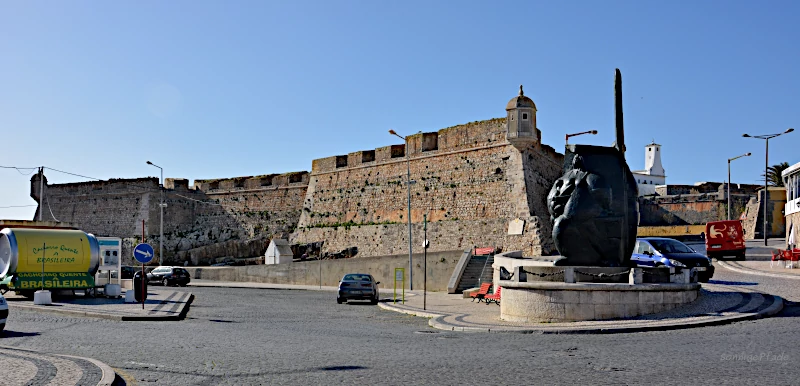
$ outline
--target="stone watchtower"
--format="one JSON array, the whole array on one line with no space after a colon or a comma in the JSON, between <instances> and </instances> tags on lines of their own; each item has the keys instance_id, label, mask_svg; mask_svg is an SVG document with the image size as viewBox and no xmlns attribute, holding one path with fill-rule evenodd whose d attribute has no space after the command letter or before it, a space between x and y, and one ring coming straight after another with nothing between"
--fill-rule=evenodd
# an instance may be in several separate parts
<instances>
[{"instance_id":1,"label":"stone watchtower","mask_svg":"<svg viewBox=\"0 0 800 386\"><path fill-rule=\"evenodd\" d=\"M506 106L507 116L507 131L506 138L515 148L521 151L540 142L540 133L536 126L536 114L537 110L533 101L523 93L523 86L520 85L519 95L511 99Z\"/></svg>"}]
</instances>

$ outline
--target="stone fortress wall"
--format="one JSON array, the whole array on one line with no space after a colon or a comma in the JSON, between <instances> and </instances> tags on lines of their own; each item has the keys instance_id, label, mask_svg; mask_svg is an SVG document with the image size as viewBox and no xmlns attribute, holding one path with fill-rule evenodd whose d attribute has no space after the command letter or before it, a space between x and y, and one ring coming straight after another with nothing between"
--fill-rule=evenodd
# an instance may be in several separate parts
<instances>
[{"instance_id":1,"label":"stone fortress wall","mask_svg":"<svg viewBox=\"0 0 800 386\"><path fill-rule=\"evenodd\" d=\"M423 236L423 215L427 215L429 251L463 250L476 246L493 246L522 250L532 254L545 254L555 251L550 236L552 231L545 202L546 196L554 180L561 175L563 157L548 146L541 146L537 137L535 145L520 151L506 140L506 119L500 118L456 126L429 133L418 133L407 137L409 153L406 159L405 145L396 145L314 160L308 189L298 227L291 240L296 243L325 242L324 250L336 251L353 246L359 247L359 255L390 255L408 252L408 208L407 169L410 164L411 184L411 214L414 249L421 251ZM508 235L508 223L517 218L526 221L522 235Z\"/></svg>"},{"instance_id":2,"label":"stone fortress wall","mask_svg":"<svg viewBox=\"0 0 800 386\"><path fill-rule=\"evenodd\" d=\"M312 171L210 180L196 180L191 188L186 179L166 179L164 185L164 262L206 264L218 257L249 257L262 255L271 237L289 238L292 243L322 243L322 253L358 247L358 256L385 256L408 252L407 165L411 168L411 219L413 223L415 250L421 251L423 214L428 216L428 236L431 252L461 250L475 246L495 246L507 250L521 250L530 255L547 254L555 251L551 237L552 229L545 201L549 189L562 172L563 155L541 143L541 132L536 126L536 105L521 89L506 105L506 117L460 125L440 130L406 136L406 143L319 159L312 162ZM147 242L158 245L161 191L155 178L46 185L44 196L45 219L63 221L100 236L123 237L127 250L141 240L141 223L144 219ZM38 197L38 179L37 175L32 181L32 196Z\"/></svg>"},{"instance_id":3,"label":"stone fortress wall","mask_svg":"<svg viewBox=\"0 0 800 386\"><path fill-rule=\"evenodd\" d=\"M167 260L189 261L193 264L210 263L214 257L242 257L262 254L272 236L289 237L293 243L324 242L322 252L336 252L354 246L359 248L359 256L391 255L408 252L406 165L405 145L392 145L383 148L314 160L311 173L305 172L195 181L191 187L186 179L165 179L164 202L164 253ZM554 251L545 199L551 184L561 173L563 156L549 146L537 144L520 151L505 140L505 118L497 118L409 136L409 157L412 179L411 204L415 249L421 251L423 213L428 215L428 236L431 252L461 250L475 246L491 246L523 250L531 254L547 254ZM46 185L44 219L66 222L95 235L121 237L126 241L123 256L129 256L128 250L141 240L143 219L147 243L158 246L160 193L157 177ZM518 218L524 221L523 234L507 235L509 222ZM33 196L38 197L38 175L31 182Z\"/></svg>"},{"instance_id":4,"label":"stone fortress wall","mask_svg":"<svg viewBox=\"0 0 800 386\"><path fill-rule=\"evenodd\" d=\"M287 174L212 180L198 180L191 188L185 179L165 179L163 199L166 204L164 211L164 254L168 261L171 256L179 261L191 260L196 264L205 259L232 255L211 256L203 251L214 245L222 244L238 250L236 243L248 240L242 254L265 248L273 234L288 235L296 226L308 183L308 172L296 172ZM122 237L124 241L123 256L129 258L133 246L141 241L143 231L147 241L158 251L160 232L160 208L161 194L157 177L133 179L116 179L78 183L45 185L43 220L64 222L98 236ZM31 181L31 196L38 200L40 186L39 176L35 175Z\"/></svg>"}]
</instances>

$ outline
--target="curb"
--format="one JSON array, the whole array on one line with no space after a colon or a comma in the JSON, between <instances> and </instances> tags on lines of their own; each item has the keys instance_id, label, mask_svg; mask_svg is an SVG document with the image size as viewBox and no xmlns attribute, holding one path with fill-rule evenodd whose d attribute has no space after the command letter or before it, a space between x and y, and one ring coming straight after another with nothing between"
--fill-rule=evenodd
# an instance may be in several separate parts
<instances>
[{"instance_id":1,"label":"curb","mask_svg":"<svg viewBox=\"0 0 800 386\"><path fill-rule=\"evenodd\" d=\"M104 363L92 358L87 358L67 355L53 354L59 356L64 357L81 359L86 360L96 365L101 369L102 375L100 382L98 382L97 386L111 386L116 378L117 374L110 366Z\"/></svg>"},{"instance_id":2,"label":"curb","mask_svg":"<svg viewBox=\"0 0 800 386\"><path fill-rule=\"evenodd\" d=\"M48 353L44 354L38 351L15 347L0 345L0 348L4 349L20 351L41 355L46 355L85 360L95 365L100 369L102 374L101 379L97 385L100 386L111 386L113 383L117 375L115 371L108 365L95 359L69 355Z\"/></svg>"},{"instance_id":3,"label":"curb","mask_svg":"<svg viewBox=\"0 0 800 386\"><path fill-rule=\"evenodd\" d=\"M121 316L121 321L179 321L185 319L187 313L188 313L190 305L191 305L195 297L193 293L189 293L189 296L181 311L178 315L172 316Z\"/></svg>"},{"instance_id":4,"label":"curb","mask_svg":"<svg viewBox=\"0 0 800 386\"><path fill-rule=\"evenodd\" d=\"M188 287L205 288L203 287L214 288L228 288L251 289L285 290L317 291L324 291L335 292L339 288L331 286L324 286L320 288L316 286L294 286L290 287L285 285L270 283L242 282L247 284L239 284L236 282L225 282L220 284L208 283L197 284L189 282Z\"/></svg>"},{"instance_id":5,"label":"curb","mask_svg":"<svg viewBox=\"0 0 800 386\"><path fill-rule=\"evenodd\" d=\"M388 304L380 303L379 306L384 309L421 317L432 318L428 321L429 326L440 330L468 332L501 333L534 334L611 334L684 329L727 324L740 321L765 318L776 314L783 310L784 304L784 298L772 295L767 295L773 298L772 304L760 311L753 313L745 313L740 315L722 316L713 320L678 322L670 324L654 325L613 327L559 328L551 328L547 329L541 328L511 328L499 326L495 328L458 326L443 322L444 315L418 310L395 307Z\"/></svg>"},{"instance_id":6,"label":"curb","mask_svg":"<svg viewBox=\"0 0 800 386\"><path fill-rule=\"evenodd\" d=\"M758 270L748 268L744 267L735 267L726 262L721 261L717 261L718 264L727 269L739 273L770 277L788 279L800 280L800 275L790 275L775 273L766 272Z\"/></svg>"},{"instance_id":7,"label":"curb","mask_svg":"<svg viewBox=\"0 0 800 386\"><path fill-rule=\"evenodd\" d=\"M70 310L54 308L50 306L38 306L20 305L12 303L11 302L12 308L38 312L44 312L72 316L93 317L118 321L122 321L123 316L116 315L112 315L101 313L97 313L82 311Z\"/></svg>"},{"instance_id":8,"label":"curb","mask_svg":"<svg viewBox=\"0 0 800 386\"><path fill-rule=\"evenodd\" d=\"M189 293L189 297L178 315L170 316L135 316L113 315L104 313L100 313L62 309L50 306L35 306L23 305L11 303L12 308L38 312L44 312L71 316L92 317L117 321L177 321L184 320L189 311L190 307L195 297L193 293Z\"/></svg>"}]
</instances>

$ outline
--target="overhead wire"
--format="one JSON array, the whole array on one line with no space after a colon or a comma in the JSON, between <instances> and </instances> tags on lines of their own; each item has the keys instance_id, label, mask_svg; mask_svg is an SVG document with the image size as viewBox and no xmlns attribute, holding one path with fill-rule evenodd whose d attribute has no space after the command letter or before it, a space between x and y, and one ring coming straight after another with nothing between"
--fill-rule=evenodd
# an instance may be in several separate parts
<instances>
[{"instance_id":1,"label":"overhead wire","mask_svg":"<svg viewBox=\"0 0 800 386\"><path fill-rule=\"evenodd\" d=\"M46 199L46 196L43 196L44 201L46 201L49 211L51 215L51 216L55 222L60 222L54 215L49 203L49 200Z\"/></svg>"},{"instance_id":2,"label":"overhead wire","mask_svg":"<svg viewBox=\"0 0 800 386\"><path fill-rule=\"evenodd\" d=\"M102 179L98 178L65 171L50 167L42 166L44 168L65 174L98 181L103 181ZM165 193L203 204L221 206L222 204L218 203L203 201L175 193L167 192ZM157 188L138 184L129 184L129 186L139 188L143 191L161 191L161 187ZM15 169L22 174L20 169L27 170L32 170L27 176L40 169L38 167L30 168L26 167L4 166L0 166L2 168ZM49 201L47 201L48 207L55 220L55 218L49 205ZM19 207L36 206L38 205L27 205Z\"/></svg>"},{"instance_id":3,"label":"overhead wire","mask_svg":"<svg viewBox=\"0 0 800 386\"><path fill-rule=\"evenodd\" d=\"M0 166L0 168L10 169L14 169L20 174L26 176L33 174L34 172L38 170L39 169L35 167L33 168L25 167L5 166ZM21 170L31 170L31 172L27 173L25 173Z\"/></svg>"},{"instance_id":4,"label":"overhead wire","mask_svg":"<svg viewBox=\"0 0 800 386\"><path fill-rule=\"evenodd\" d=\"M60 170L50 167L43 166L43 168L45 168L58 172L66 174L80 177L95 180L102 181L102 180L98 178L81 175L74 173L64 171Z\"/></svg>"}]
</instances>

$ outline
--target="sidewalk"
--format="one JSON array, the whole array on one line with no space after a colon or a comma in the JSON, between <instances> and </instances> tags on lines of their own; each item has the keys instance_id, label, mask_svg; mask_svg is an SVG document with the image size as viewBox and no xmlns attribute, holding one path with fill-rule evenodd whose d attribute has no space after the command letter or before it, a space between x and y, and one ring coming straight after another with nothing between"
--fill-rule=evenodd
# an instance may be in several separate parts
<instances>
[{"instance_id":1,"label":"sidewalk","mask_svg":"<svg viewBox=\"0 0 800 386\"><path fill-rule=\"evenodd\" d=\"M405 304L390 302L379 303L382 308L413 315L431 318L429 325L438 329L455 331L500 332L559 334L578 333L585 334L634 332L688 328L724 324L742 320L755 319L773 315L783 310L783 299L743 288L702 283L701 293L696 301L669 311L627 319L595 321L552 323L519 323L507 322L500 319L500 306L494 304L476 303L457 294L427 293L426 310L423 310L423 296L416 290L410 296L407 291Z\"/></svg>"},{"instance_id":2,"label":"sidewalk","mask_svg":"<svg viewBox=\"0 0 800 386\"><path fill-rule=\"evenodd\" d=\"M0 356L3 364L0 368L0 378L4 385L86 385L109 386L113 384L116 375L113 369L105 363L93 359L66 355L42 353L35 351L0 345Z\"/></svg>"},{"instance_id":3,"label":"sidewalk","mask_svg":"<svg viewBox=\"0 0 800 386\"><path fill-rule=\"evenodd\" d=\"M141 303L125 303L125 293L119 298L72 296L53 296L52 305L34 305L33 300L9 292L4 295L9 305L10 312L20 309L32 311L56 313L68 315L94 317L122 321L133 321L154 320L171 321L184 319L195 296L189 292L176 291L165 288L149 286L147 289L148 295L143 308Z\"/></svg>"},{"instance_id":4,"label":"sidewalk","mask_svg":"<svg viewBox=\"0 0 800 386\"><path fill-rule=\"evenodd\" d=\"M723 260L725 261L716 260L715 263L725 268L735 272L746 274L779 278L800 280L800 266L796 261L793 268L786 268L785 262L781 261L777 261L771 264L771 261L739 261Z\"/></svg>"}]
</instances>

